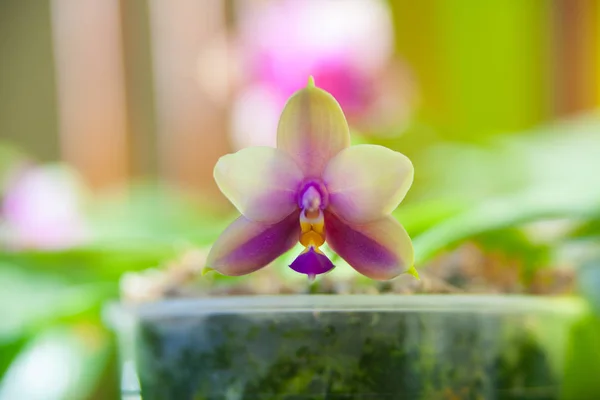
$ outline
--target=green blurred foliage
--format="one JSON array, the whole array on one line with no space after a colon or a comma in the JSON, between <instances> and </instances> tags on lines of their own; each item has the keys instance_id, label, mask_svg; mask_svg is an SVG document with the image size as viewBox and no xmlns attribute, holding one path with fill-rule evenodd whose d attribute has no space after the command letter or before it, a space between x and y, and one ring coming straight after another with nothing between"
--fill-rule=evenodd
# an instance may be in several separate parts
<instances>
[{"instance_id":1,"label":"green blurred foliage","mask_svg":"<svg viewBox=\"0 0 600 400\"><path fill-rule=\"evenodd\" d=\"M201 205L165 188L146 184L134 187L124 192L94 199L88 208L87 220L93 233L91 239L81 246L51 251L32 249L0 251L0 316L0 399L13 399L20 389L27 399L98 399L117 398L116 350L113 336L101 322L102 308L119 297L119 280L123 273L157 268L176 258L187 249L208 246L231 219L213 212L211 207ZM55 377L49 370L42 375L50 381L41 380L39 384L47 386L47 392L40 397L34 389L24 386L31 376L39 373L31 358L62 366ZM52 349L51 354L45 355L48 348Z\"/></svg>"},{"instance_id":2,"label":"green blurred foliage","mask_svg":"<svg viewBox=\"0 0 600 400\"><path fill-rule=\"evenodd\" d=\"M563 387L563 392L561 398L568 400L589 399L596 398L600 390L600 382L598 379L598 371L600 371L600 327L600 317L597 315L590 315L587 317L583 318L573 326L569 337L568 346L564 368L565 374L565 381Z\"/></svg>"}]
</instances>

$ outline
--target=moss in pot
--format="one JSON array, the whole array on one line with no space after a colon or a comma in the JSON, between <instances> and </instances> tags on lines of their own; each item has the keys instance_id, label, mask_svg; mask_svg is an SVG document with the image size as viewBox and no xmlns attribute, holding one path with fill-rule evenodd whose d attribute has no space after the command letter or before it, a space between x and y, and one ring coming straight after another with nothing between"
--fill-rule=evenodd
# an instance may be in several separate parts
<instances>
[{"instance_id":1,"label":"moss in pot","mask_svg":"<svg viewBox=\"0 0 600 400\"><path fill-rule=\"evenodd\" d=\"M174 280L143 290L145 294L155 291L179 298L111 308L109 319L119 332L124 363L124 395L141 393L142 399L491 399L555 399L563 397L565 347L571 326L586 310L579 300L493 296L398 296L414 287L413 248L405 229L389 215L402 200L413 180L412 163L403 155L380 146L366 145L349 147L348 127L338 103L310 79L308 86L292 96L283 111L278 130L278 148L248 148L221 158L214 169L218 186L242 214L213 245L207 257L191 264L204 266L205 277L188 293L178 280L187 277L189 269L175 269ZM299 242L302 248L288 264L290 272L314 282L311 286L287 275L275 260ZM335 271L326 243L339 257ZM441 284L436 291L454 291L453 286ZM218 273L229 276L253 274L246 279L221 277ZM267 293L280 296L256 296Z\"/></svg>"}]
</instances>

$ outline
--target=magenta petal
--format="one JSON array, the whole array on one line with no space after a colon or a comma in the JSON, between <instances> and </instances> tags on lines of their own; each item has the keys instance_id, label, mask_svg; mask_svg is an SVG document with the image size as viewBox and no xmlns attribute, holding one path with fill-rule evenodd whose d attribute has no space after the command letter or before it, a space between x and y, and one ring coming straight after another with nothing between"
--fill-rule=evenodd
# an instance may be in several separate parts
<instances>
[{"instance_id":1,"label":"magenta petal","mask_svg":"<svg viewBox=\"0 0 600 400\"><path fill-rule=\"evenodd\" d=\"M335 266L325 255L316 251L314 247L310 247L307 251L302 253L294 260L290 266L290 268L299 273L307 275L311 277L331 271Z\"/></svg>"},{"instance_id":2,"label":"magenta petal","mask_svg":"<svg viewBox=\"0 0 600 400\"><path fill-rule=\"evenodd\" d=\"M325 227L327 238L327 242L332 249L360 273L372 279L381 280L391 279L401 274L413 265L413 248L410 238L402 226L396 220L389 216L375 221L363 224L350 224L342 220L336 215L330 212L325 212Z\"/></svg>"},{"instance_id":3,"label":"magenta petal","mask_svg":"<svg viewBox=\"0 0 600 400\"><path fill-rule=\"evenodd\" d=\"M213 245L207 259L207 266L225 275L236 276L248 274L262 268L293 247L298 241L300 231L299 218L299 212L297 211L277 223L273 224L267 224L251 221L242 216L233 222L221 235Z\"/></svg>"}]
</instances>

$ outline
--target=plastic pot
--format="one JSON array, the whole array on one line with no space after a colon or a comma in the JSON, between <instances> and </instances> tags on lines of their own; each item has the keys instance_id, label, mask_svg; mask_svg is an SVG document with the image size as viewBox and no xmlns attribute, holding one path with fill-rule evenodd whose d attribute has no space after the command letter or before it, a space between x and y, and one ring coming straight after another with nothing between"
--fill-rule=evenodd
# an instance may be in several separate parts
<instances>
[{"instance_id":1,"label":"plastic pot","mask_svg":"<svg viewBox=\"0 0 600 400\"><path fill-rule=\"evenodd\" d=\"M295 296L231 297L163 301L134 307L111 305L108 309L107 319L118 333L122 362L122 399L164 400L245 399L540 399L565 399L565 354L572 325L585 313L585 307L578 299L557 299L519 296L357 295L299 295Z\"/></svg>"}]
</instances>

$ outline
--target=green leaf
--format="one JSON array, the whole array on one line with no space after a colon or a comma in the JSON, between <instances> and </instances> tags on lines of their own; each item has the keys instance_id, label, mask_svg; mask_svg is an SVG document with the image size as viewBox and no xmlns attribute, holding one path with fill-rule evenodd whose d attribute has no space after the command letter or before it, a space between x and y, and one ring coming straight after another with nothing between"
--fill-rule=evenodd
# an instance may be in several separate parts
<instances>
[{"instance_id":1,"label":"green leaf","mask_svg":"<svg viewBox=\"0 0 600 400\"><path fill-rule=\"evenodd\" d=\"M65 280L54 276L33 273L4 265L0 265L0 279L4 286L0 294L0 315L2 315L2 324L0 324L0 344L9 344L31 335L37 331L60 321L64 321L97 315L102 304L108 299L117 296L117 288L115 284L105 283L91 283L72 285Z\"/></svg>"},{"instance_id":2,"label":"green leaf","mask_svg":"<svg viewBox=\"0 0 600 400\"><path fill-rule=\"evenodd\" d=\"M8 340L0 341L0 382L6 371L11 364L15 358L21 351L31 338L28 336L20 336L12 340Z\"/></svg>"},{"instance_id":3,"label":"green leaf","mask_svg":"<svg viewBox=\"0 0 600 400\"><path fill-rule=\"evenodd\" d=\"M141 245L125 243L108 246L95 245L83 248L76 248L49 252L45 251L30 250L20 252L0 253L0 263L8 264L20 267L29 271L47 274L55 274L72 281L86 282L95 281L117 281L124 272L145 269L155 267L167 260L176 256L180 249L173 245L164 245L151 244Z\"/></svg>"},{"instance_id":4,"label":"green leaf","mask_svg":"<svg viewBox=\"0 0 600 400\"><path fill-rule=\"evenodd\" d=\"M600 317L592 315L588 315L576 323L572 328L569 335L568 345L565 356L564 369L564 381L562 387L562 392L561 399L569 400L590 399L596 398L600 390L600 381L598 378L600 375Z\"/></svg>"},{"instance_id":5,"label":"green leaf","mask_svg":"<svg viewBox=\"0 0 600 400\"><path fill-rule=\"evenodd\" d=\"M420 234L439 223L444 221L464 211L469 205L456 200L446 199L436 199L434 200L426 201L404 205L403 203L398 209L393 212L393 216L401 222L410 235L416 235Z\"/></svg>"},{"instance_id":6,"label":"green leaf","mask_svg":"<svg viewBox=\"0 0 600 400\"><path fill-rule=\"evenodd\" d=\"M111 344L108 334L100 328L92 324L81 323L73 326L58 327L46 330L37 335L12 364L0 385L0 400L61 400L65 399L74 400L85 399L95 388L102 374L111 354Z\"/></svg>"},{"instance_id":7,"label":"green leaf","mask_svg":"<svg viewBox=\"0 0 600 400\"><path fill-rule=\"evenodd\" d=\"M410 215L410 207L400 207L396 214L402 222L406 221L407 227L413 225L417 234L414 240L417 264L424 263L440 251L477 235L509 227L515 227L528 222L556 218L564 218L583 221L597 219L600 214L600 186L592 184L595 178L594 171L600 170L600 143L596 133L600 127L600 117L595 114L569 121L555 124L508 137L499 137L489 140L486 145L442 144L426 150L418 160L420 165L415 164L416 172L426 183L416 190L414 215ZM436 199L440 204L441 212L434 207Z\"/></svg>"},{"instance_id":8,"label":"green leaf","mask_svg":"<svg viewBox=\"0 0 600 400\"><path fill-rule=\"evenodd\" d=\"M214 204L189 198L179 192L158 185L140 184L126 192L102 199L96 202L90 211L91 226L94 234L93 241L95 245L100 244L109 247L125 242L129 246L144 247L171 247L182 244L205 245L212 243L231 220L232 215L215 209Z\"/></svg>"},{"instance_id":9,"label":"green leaf","mask_svg":"<svg viewBox=\"0 0 600 400\"><path fill-rule=\"evenodd\" d=\"M600 237L600 218L594 217L595 218L588 221L585 221L578 227L570 233L569 237L576 239L595 239Z\"/></svg>"},{"instance_id":10,"label":"green leaf","mask_svg":"<svg viewBox=\"0 0 600 400\"><path fill-rule=\"evenodd\" d=\"M512 196L491 199L441 223L415 238L414 242L415 250L415 263L419 264L428 261L438 252L461 241L486 232L520 225L528 222L546 219L561 218L586 219L596 214L600 206L600 193L587 191L587 195L577 192L554 193L543 188L539 189L535 188Z\"/></svg>"}]
</instances>

